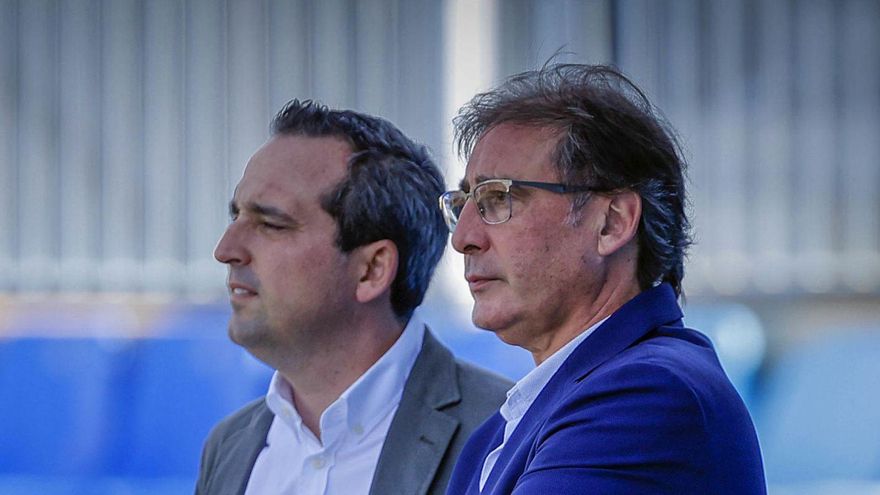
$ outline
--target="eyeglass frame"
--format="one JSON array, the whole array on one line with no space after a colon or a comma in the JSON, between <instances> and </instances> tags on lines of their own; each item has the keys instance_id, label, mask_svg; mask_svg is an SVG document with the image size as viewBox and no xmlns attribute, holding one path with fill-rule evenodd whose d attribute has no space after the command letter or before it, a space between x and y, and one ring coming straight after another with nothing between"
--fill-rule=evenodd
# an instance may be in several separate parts
<instances>
[{"instance_id":1,"label":"eyeglass frame","mask_svg":"<svg viewBox=\"0 0 880 495\"><path fill-rule=\"evenodd\" d=\"M601 192L605 189L589 186L583 186L566 184L519 180L506 178L494 178L482 181L474 185L472 191L453 190L444 192L439 198L439 205L445 221L450 232L454 232L460 218L452 212L452 208L448 207L446 199L457 193L464 193L464 199L462 210L468 200L473 199L475 192L482 186L492 183L499 183L505 186L504 194L506 194L508 215L505 219L497 221L491 221L485 218L483 208L476 204L477 210L482 221L490 225L504 224L512 218L512 199L510 195L511 186L524 187L531 187L549 191L558 194L563 194L587 192ZM450 220L454 218L454 223Z\"/></svg>"}]
</instances>

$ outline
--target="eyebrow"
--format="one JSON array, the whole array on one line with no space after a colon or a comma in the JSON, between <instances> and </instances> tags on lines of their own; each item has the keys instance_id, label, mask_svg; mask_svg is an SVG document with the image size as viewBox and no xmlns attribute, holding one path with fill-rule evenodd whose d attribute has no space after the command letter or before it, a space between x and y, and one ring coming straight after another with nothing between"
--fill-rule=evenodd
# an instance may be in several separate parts
<instances>
[{"instance_id":1,"label":"eyebrow","mask_svg":"<svg viewBox=\"0 0 880 495\"><path fill-rule=\"evenodd\" d=\"M471 185L467 182L467 178L462 178L459 184L459 189L465 192L469 192L470 186ZM475 176L475 184L479 184L487 180L496 179L500 177L490 177L482 175Z\"/></svg>"},{"instance_id":2,"label":"eyebrow","mask_svg":"<svg viewBox=\"0 0 880 495\"><path fill-rule=\"evenodd\" d=\"M476 183L478 184L485 181L493 179L497 179L500 177L495 176L491 177L483 175L479 175L475 177Z\"/></svg>"},{"instance_id":3,"label":"eyebrow","mask_svg":"<svg viewBox=\"0 0 880 495\"><path fill-rule=\"evenodd\" d=\"M258 204L260 203L248 202L242 208L257 215L274 219L290 224L295 224L297 223L293 217L279 208L273 206ZM241 208L239 206L233 199L229 203L229 210L230 216L238 214Z\"/></svg>"}]
</instances>

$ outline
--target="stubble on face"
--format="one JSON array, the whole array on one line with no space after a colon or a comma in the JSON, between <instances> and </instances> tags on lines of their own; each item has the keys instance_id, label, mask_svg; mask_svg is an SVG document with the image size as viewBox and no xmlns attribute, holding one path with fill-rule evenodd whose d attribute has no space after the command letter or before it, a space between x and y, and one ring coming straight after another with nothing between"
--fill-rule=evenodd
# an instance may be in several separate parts
<instances>
[{"instance_id":1,"label":"stubble on face","mask_svg":"<svg viewBox=\"0 0 880 495\"><path fill-rule=\"evenodd\" d=\"M271 338L272 333L266 330L269 326L265 311L248 311L248 308L239 307L233 306L233 312L230 318L228 326L228 336L235 343L247 349L255 349L272 345Z\"/></svg>"},{"instance_id":2,"label":"stubble on face","mask_svg":"<svg viewBox=\"0 0 880 495\"><path fill-rule=\"evenodd\" d=\"M464 249L467 272L491 275L495 280L471 290L475 302L472 317L475 325L494 331L505 342L525 348L536 354L551 346L555 332L580 317L579 313L586 307L593 282L596 259L589 251L590 236L590 221L584 218L579 222L571 222L571 198L566 195L524 188L520 199L514 199L512 218L504 224L492 225L469 221L467 227L475 230L461 239L472 241L475 249ZM467 174L471 185L481 177L491 177L550 182L560 182L552 159L559 136L549 130L503 124L491 130L479 141L469 162Z\"/></svg>"},{"instance_id":3,"label":"stubble on face","mask_svg":"<svg viewBox=\"0 0 880 495\"><path fill-rule=\"evenodd\" d=\"M341 139L283 135L272 138L252 158L236 191L234 202L241 212L233 222L237 230L228 241L235 247L224 246L225 236L217 246L239 254L243 262L228 262L230 288L237 282L254 290L254 294L238 297L233 293L230 298L233 310L228 329L230 338L262 360L276 367L298 354L309 354L333 334L335 319L345 314L350 303L352 283L346 256L336 245L336 222L320 205L320 197L344 178L350 147Z\"/></svg>"}]
</instances>

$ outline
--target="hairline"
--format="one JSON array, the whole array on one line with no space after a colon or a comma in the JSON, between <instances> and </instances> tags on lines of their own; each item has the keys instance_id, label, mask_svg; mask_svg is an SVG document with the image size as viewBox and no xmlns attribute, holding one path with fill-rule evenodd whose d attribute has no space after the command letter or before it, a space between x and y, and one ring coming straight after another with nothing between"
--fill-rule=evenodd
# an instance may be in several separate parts
<instances>
[{"instance_id":1,"label":"hairline","mask_svg":"<svg viewBox=\"0 0 880 495\"><path fill-rule=\"evenodd\" d=\"M466 149L462 149L459 141L459 153L463 153L468 162L480 141L491 131L503 125L531 129L538 133L545 132L556 140L549 154L549 162L557 181L568 183L564 173L564 167L561 161L563 157L563 148L568 141L569 131L569 125L562 123L553 123L550 119L530 118L518 118L515 114L488 123ZM566 220L569 225L577 226L582 218L581 214L587 203L578 204L578 198L588 194L595 194L595 192L583 192L567 194L570 207ZM463 177L462 182L467 180ZM586 168L591 170L587 164ZM575 184L579 185L589 185L587 184Z\"/></svg>"}]
</instances>

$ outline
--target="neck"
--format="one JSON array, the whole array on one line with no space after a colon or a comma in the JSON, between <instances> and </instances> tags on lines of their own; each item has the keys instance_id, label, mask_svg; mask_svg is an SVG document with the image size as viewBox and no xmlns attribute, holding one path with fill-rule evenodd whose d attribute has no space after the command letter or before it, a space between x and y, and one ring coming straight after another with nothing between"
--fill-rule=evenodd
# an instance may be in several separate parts
<instances>
[{"instance_id":1,"label":"neck","mask_svg":"<svg viewBox=\"0 0 880 495\"><path fill-rule=\"evenodd\" d=\"M347 389L361 376L394 344L401 334L405 326L391 313L382 317L375 316L351 321L349 327L336 333L333 339L312 352L307 356L277 366L279 373L292 385L294 404L306 427L320 440L320 418L324 411Z\"/></svg>"},{"instance_id":2,"label":"neck","mask_svg":"<svg viewBox=\"0 0 880 495\"><path fill-rule=\"evenodd\" d=\"M638 281L633 269L630 275L622 277L609 277L595 293L585 299L591 302L569 315L563 320L559 322L558 330L549 335L549 339L539 347L531 349L535 363L539 365L545 360L586 330L615 312L627 302L640 293Z\"/></svg>"}]
</instances>

